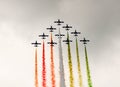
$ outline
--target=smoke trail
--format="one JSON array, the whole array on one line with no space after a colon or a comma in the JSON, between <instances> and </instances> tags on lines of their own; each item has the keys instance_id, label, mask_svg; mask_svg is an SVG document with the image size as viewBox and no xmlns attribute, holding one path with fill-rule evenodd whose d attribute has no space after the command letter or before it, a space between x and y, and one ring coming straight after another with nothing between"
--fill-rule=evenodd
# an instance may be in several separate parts
<instances>
[{"instance_id":1,"label":"smoke trail","mask_svg":"<svg viewBox=\"0 0 120 87\"><path fill-rule=\"evenodd\" d=\"M68 42L68 61L70 74L70 87L74 87L74 81L72 69L72 64L71 53L70 46L70 42ZM69 34L67 32L67 38L69 41Z\"/></svg>"},{"instance_id":2,"label":"smoke trail","mask_svg":"<svg viewBox=\"0 0 120 87\"><path fill-rule=\"evenodd\" d=\"M65 81L64 76L64 72L63 59L62 51L61 38L60 33L61 35L60 30L59 28L59 62L60 74L60 87L65 87Z\"/></svg>"},{"instance_id":3,"label":"smoke trail","mask_svg":"<svg viewBox=\"0 0 120 87\"><path fill-rule=\"evenodd\" d=\"M55 87L55 75L54 66L53 53L53 48L52 44L50 45L51 53L51 75L52 87ZM51 34L51 41L52 43L52 32Z\"/></svg>"},{"instance_id":4,"label":"smoke trail","mask_svg":"<svg viewBox=\"0 0 120 87\"><path fill-rule=\"evenodd\" d=\"M45 52L44 39L43 41L43 48L42 61L42 86L45 87L46 87L46 71L45 58Z\"/></svg>"},{"instance_id":5,"label":"smoke trail","mask_svg":"<svg viewBox=\"0 0 120 87\"><path fill-rule=\"evenodd\" d=\"M91 79L89 66L88 59L86 45L85 48L85 52L86 64L87 74L88 82L88 86L91 87L92 87L92 83Z\"/></svg>"},{"instance_id":6,"label":"smoke trail","mask_svg":"<svg viewBox=\"0 0 120 87\"><path fill-rule=\"evenodd\" d=\"M82 77L80 64L79 53L78 46L78 42L76 37L76 49L77 61L78 70L79 80L79 86L82 87L83 87Z\"/></svg>"},{"instance_id":7,"label":"smoke trail","mask_svg":"<svg viewBox=\"0 0 120 87\"><path fill-rule=\"evenodd\" d=\"M35 87L38 87L38 68L37 65L38 67L37 60L37 49L36 47L35 54Z\"/></svg>"}]
</instances>

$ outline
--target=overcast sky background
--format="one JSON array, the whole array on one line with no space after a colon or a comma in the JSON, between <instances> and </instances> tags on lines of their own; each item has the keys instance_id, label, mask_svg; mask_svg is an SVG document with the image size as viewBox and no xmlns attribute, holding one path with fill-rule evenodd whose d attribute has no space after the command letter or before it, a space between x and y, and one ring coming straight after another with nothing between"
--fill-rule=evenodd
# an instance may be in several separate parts
<instances>
[{"instance_id":1,"label":"overcast sky background","mask_svg":"<svg viewBox=\"0 0 120 87\"><path fill-rule=\"evenodd\" d=\"M120 75L120 48L120 5L120 0L0 0L0 87L34 87L34 49L30 43L36 40L43 41L37 36L43 32L50 33L45 29L51 25L56 26L53 22L59 18L64 21L64 22L73 26L73 30L72 28L71 31L77 30L83 33L77 38L81 40L84 36L91 41L87 46L88 52L89 62L91 71L91 75L93 84L93 87L120 87L119 81ZM80 42L79 46L81 61L82 72L83 76L84 86L87 87L87 81L85 69L84 49L82 44ZM66 47L63 42L63 47L64 57L64 66L66 70L65 73L66 82L66 86L69 87L68 70ZM77 77L77 69L75 53L75 43L72 43L71 46L73 63L74 77ZM58 69L59 71L58 62L59 60L57 59L58 51L57 46L54 47L55 53L55 60L56 80L59 85L59 78ZM48 70L47 79L47 86L50 87L49 74L49 51L46 51L47 65L47 72ZM41 69L41 54L39 54L39 79L40 81ZM77 78L75 78L75 87L79 87L78 86ZM41 45L37 52L42 53ZM74 40L74 36L70 35L71 39ZM46 50L49 50L49 46L47 44ZM61 32L66 34L65 29ZM49 37L46 41L49 41ZM56 40L57 42L57 38L53 38Z\"/></svg>"}]
</instances>

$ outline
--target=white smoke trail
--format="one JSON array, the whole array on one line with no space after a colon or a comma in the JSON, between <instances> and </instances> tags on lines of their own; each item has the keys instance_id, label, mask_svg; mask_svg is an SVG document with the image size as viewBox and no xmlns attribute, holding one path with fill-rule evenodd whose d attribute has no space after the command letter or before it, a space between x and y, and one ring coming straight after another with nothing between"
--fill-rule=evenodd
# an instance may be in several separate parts
<instances>
[{"instance_id":1,"label":"white smoke trail","mask_svg":"<svg viewBox=\"0 0 120 87\"><path fill-rule=\"evenodd\" d=\"M58 36L59 42L59 62L60 74L60 87L66 87L65 84L64 71L63 58L62 51L61 38L61 33L59 28L59 38Z\"/></svg>"}]
</instances>

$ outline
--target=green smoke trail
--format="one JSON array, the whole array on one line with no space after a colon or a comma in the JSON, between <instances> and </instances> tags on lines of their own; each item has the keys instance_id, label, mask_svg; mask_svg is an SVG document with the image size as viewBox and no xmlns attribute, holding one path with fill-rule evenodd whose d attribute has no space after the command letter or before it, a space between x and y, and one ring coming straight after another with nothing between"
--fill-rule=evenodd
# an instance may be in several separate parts
<instances>
[{"instance_id":1,"label":"green smoke trail","mask_svg":"<svg viewBox=\"0 0 120 87\"><path fill-rule=\"evenodd\" d=\"M87 72L88 84L89 87L92 87L92 83L91 79L89 66L88 59L86 45L85 47L85 53L86 65Z\"/></svg>"},{"instance_id":2,"label":"green smoke trail","mask_svg":"<svg viewBox=\"0 0 120 87\"><path fill-rule=\"evenodd\" d=\"M72 69L72 60L71 55L70 44L68 40L68 61L69 67L70 75L69 79L70 77L70 87L74 87L74 81ZM67 32L67 38L69 41L69 34Z\"/></svg>"},{"instance_id":3,"label":"green smoke trail","mask_svg":"<svg viewBox=\"0 0 120 87\"><path fill-rule=\"evenodd\" d=\"M79 80L79 86L82 87L83 87L82 76L80 64L79 53L78 46L78 42L76 37L76 49L77 61L78 70Z\"/></svg>"}]
</instances>

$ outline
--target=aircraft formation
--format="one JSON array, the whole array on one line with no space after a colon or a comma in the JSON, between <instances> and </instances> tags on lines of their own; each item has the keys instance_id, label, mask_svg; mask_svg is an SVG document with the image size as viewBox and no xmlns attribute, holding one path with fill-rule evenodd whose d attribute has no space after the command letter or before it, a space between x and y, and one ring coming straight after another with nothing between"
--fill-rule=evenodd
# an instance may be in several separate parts
<instances>
[{"instance_id":1,"label":"aircraft formation","mask_svg":"<svg viewBox=\"0 0 120 87\"><path fill-rule=\"evenodd\" d=\"M66 29L66 31L67 31L71 30L69 29L73 27L71 25L70 27L67 23L66 26L61 27ZM50 28L45 28L48 30L50 31L48 32L55 32L53 31L57 29L52 27L54 26L50 26ZM56 21L53 22L58 24L56 25L59 25L60 27L61 23L65 23L59 19ZM91 40L86 40L84 36L83 40L81 40L79 41L84 43L82 44L88 44L86 43L90 41ZM77 32L77 30L76 30L73 32L70 33L75 35L73 36L79 36L77 35L82 33L81 32ZM44 33L41 35L38 36L43 38L41 39L47 39L45 38L49 36L50 35L45 35L45 33ZM59 37L66 36L64 34L56 34L54 35ZM37 43L37 40L35 43L31 43L35 45L35 47L39 47L37 46L40 45L40 43ZM66 44L69 42L72 42L72 40L69 40L67 39L62 41L67 43ZM50 43L53 47L54 45L53 44L58 44L54 42L53 43L53 39L52 42L48 42L49 45Z\"/></svg>"},{"instance_id":2,"label":"aircraft formation","mask_svg":"<svg viewBox=\"0 0 120 87\"><path fill-rule=\"evenodd\" d=\"M72 40L70 40L69 36L71 34L73 34L76 38L76 47L77 63L78 72L79 80L79 87L83 87L82 76L82 74L80 64L79 52L78 47L78 38L77 38L80 33L81 35L81 32L79 32L76 30L73 32L72 32L69 34L69 30L73 27L67 24L64 26L61 27L67 31L67 32L66 36L68 37L64 40L62 40L62 37L66 35L65 34L61 34L61 28L59 27L58 29L58 33L54 35L57 37L58 37L58 41L59 41L58 43L54 41L53 40L53 34L54 30L57 30L57 28L55 28L52 26L51 26L48 28L45 29L49 30L50 34L51 35L47 35L44 33L40 35L37 35L43 39L43 43L42 44L43 46L42 59L43 57L42 61L43 59L42 68L43 66L42 71L43 69L42 74L42 87L46 87L46 70L45 53L45 48L44 39L47 39L45 38L50 37L50 41L46 43L50 45L50 60L51 64L50 62L51 70L51 87L57 87L56 84L55 78L54 63L54 58L53 54L54 50L53 51L53 46L58 44L59 46L59 50L58 48L59 53L58 58L59 56L59 67L60 73L59 71L60 78L60 82L59 87L67 87L65 83L64 68L63 60L62 45L61 43L64 42L67 44L68 48L68 57L69 73L70 76L69 77L70 86L68 87L75 87L74 84L74 79L72 65L72 59L71 50L70 43L74 41ZM85 36L82 40L79 40L79 42L83 42L85 50L85 54L86 66L87 75L88 83L88 87L92 87L92 83L91 79L89 66L88 61L88 59L86 47L87 42L90 42L90 40L86 40ZM53 22L59 26L60 26L63 24L64 24L64 21L62 21L59 19L56 21ZM38 43L36 40L34 43L30 43L36 47L36 50L39 45L41 45L41 43ZM37 68L37 60L35 57L35 70L36 68L35 72L38 71ZM35 80L36 84L35 82L35 87L38 87L38 79L36 78ZM35 74L35 78L39 76ZM38 51L34 51L36 52Z\"/></svg>"}]
</instances>

